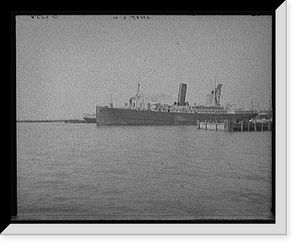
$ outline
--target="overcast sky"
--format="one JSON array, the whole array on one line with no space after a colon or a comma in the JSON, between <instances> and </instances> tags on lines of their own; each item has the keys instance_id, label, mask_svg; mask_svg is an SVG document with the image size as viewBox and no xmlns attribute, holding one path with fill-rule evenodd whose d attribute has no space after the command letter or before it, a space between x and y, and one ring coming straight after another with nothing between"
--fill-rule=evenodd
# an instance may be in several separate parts
<instances>
[{"instance_id":1,"label":"overcast sky","mask_svg":"<svg viewBox=\"0 0 300 248\"><path fill-rule=\"evenodd\" d=\"M160 95L163 102L173 104L177 99L179 84L183 82L187 84L187 102L205 104L205 97L213 88L215 84L223 83L221 102L234 104L238 107L251 108L251 101L261 109L265 109L271 98L272 56L272 16L167 16L151 15L143 20L122 15L78 16L61 16L39 19L28 16L18 16L16 20L17 104L17 119L51 119L82 118L84 113L94 113L97 105L108 105L112 98L114 106L123 106L137 91L137 82L141 82L141 90L151 101L151 97Z\"/></svg>"}]
</instances>

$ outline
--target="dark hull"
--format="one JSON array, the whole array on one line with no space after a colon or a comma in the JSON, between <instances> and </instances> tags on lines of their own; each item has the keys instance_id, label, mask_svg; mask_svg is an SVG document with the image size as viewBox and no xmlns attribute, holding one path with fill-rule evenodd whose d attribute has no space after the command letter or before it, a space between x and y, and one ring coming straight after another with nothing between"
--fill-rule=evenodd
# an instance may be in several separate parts
<instances>
[{"instance_id":1,"label":"dark hull","mask_svg":"<svg viewBox=\"0 0 300 248\"><path fill-rule=\"evenodd\" d=\"M86 123L96 123L96 116L95 118L89 117L85 117L82 119L84 119Z\"/></svg>"},{"instance_id":2,"label":"dark hull","mask_svg":"<svg viewBox=\"0 0 300 248\"><path fill-rule=\"evenodd\" d=\"M226 119L231 120L240 121L244 119L250 119L256 116L256 113L224 114L220 114L192 113L187 113L165 112L159 112L147 110L136 110L126 109L110 108L98 106L96 108L96 122L97 126L136 125L197 125L197 120L206 121L221 121Z\"/></svg>"}]
</instances>

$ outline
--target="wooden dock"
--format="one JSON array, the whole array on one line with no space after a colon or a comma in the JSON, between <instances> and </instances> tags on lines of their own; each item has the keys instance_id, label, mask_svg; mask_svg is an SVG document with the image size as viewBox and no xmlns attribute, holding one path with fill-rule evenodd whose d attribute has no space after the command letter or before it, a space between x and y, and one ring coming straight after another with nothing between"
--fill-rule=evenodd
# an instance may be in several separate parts
<instances>
[{"instance_id":1,"label":"wooden dock","mask_svg":"<svg viewBox=\"0 0 300 248\"><path fill-rule=\"evenodd\" d=\"M256 122L252 123L253 122L244 121L237 123L231 121L225 120L226 121L220 123L218 122L210 122L206 121L202 122L199 120L197 120L197 130L206 130L225 131L229 131L227 132L236 131L271 131L272 129L272 122L268 122L264 123L260 122Z\"/></svg>"}]
</instances>

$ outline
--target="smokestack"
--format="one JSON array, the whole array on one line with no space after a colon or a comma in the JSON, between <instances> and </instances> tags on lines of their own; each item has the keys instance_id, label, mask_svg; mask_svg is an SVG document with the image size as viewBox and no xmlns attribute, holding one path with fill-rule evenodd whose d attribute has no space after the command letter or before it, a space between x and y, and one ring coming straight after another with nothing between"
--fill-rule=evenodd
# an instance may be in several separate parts
<instances>
[{"instance_id":1,"label":"smokestack","mask_svg":"<svg viewBox=\"0 0 300 248\"><path fill-rule=\"evenodd\" d=\"M187 84L181 83L180 82L179 91L177 105L180 106L185 106L185 101L187 88Z\"/></svg>"},{"instance_id":2,"label":"smokestack","mask_svg":"<svg viewBox=\"0 0 300 248\"><path fill-rule=\"evenodd\" d=\"M219 84L217 87L216 89L215 87L215 104L213 105L220 106L221 91L222 85L223 84Z\"/></svg>"}]
</instances>

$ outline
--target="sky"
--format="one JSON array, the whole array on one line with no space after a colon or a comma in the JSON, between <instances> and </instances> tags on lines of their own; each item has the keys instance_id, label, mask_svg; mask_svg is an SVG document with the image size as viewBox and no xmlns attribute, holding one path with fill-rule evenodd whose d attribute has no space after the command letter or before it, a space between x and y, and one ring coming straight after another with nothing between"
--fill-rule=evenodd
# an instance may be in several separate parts
<instances>
[{"instance_id":1,"label":"sky","mask_svg":"<svg viewBox=\"0 0 300 248\"><path fill-rule=\"evenodd\" d=\"M219 83L223 83L221 104L231 104L239 108L251 108L251 101L257 109L266 109L272 97L272 16L266 16L182 15L158 15L140 16L118 15L65 16L60 15L41 18L26 16L16 16L16 92L17 120L31 119L35 120L54 119L82 118L85 113L94 113L97 105L107 105L112 101L114 105L122 107L137 92L137 84L141 83L141 90L146 96L146 101L159 100L163 103L173 104L177 100L179 83L187 83L187 101L191 104L205 104L207 94Z\"/></svg>"}]
</instances>

